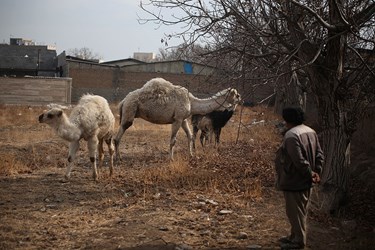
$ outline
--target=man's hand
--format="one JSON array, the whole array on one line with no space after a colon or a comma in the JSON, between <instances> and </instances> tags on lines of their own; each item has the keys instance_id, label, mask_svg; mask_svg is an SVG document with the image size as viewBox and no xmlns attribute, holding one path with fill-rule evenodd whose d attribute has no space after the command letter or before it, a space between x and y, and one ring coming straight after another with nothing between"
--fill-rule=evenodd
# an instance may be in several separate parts
<instances>
[{"instance_id":1,"label":"man's hand","mask_svg":"<svg viewBox=\"0 0 375 250\"><path fill-rule=\"evenodd\" d=\"M312 182L316 184L320 183L321 180L319 174L315 172L312 172Z\"/></svg>"}]
</instances>

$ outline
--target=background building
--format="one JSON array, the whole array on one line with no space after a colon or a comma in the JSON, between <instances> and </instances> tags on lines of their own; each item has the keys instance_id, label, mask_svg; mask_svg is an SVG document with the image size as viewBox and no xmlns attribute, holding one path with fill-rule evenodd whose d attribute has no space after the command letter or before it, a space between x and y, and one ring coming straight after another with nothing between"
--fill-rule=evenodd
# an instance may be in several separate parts
<instances>
[{"instance_id":1,"label":"background building","mask_svg":"<svg viewBox=\"0 0 375 250\"><path fill-rule=\"evenodd\" d=\"M57 82L49 77L67 79L64 89L64 102L76 103L83 94L90 93L103 96L110 102L119 102L130 92L142 87L149 80L156 77L161 77L177 85L185 87L194 95L199 98L205 98L211 96L221 90L230 87L238 88L246 103L255 103L271 95L274 91L273 86L266 85L255 88L244 82L235 82L229 79L228 73L220 69L206 65L184 60L162 61L153 61L154 53L134 53L135 58L131 58L99 63L97 60L86 60L66 55L65 51L57 55L55 46L43 45L37 45L29 39L13 38L9 44L0 44L0 76L6 77L0 82L6 87L8 95L4 93L0 98L0 102L5 103L10 101L17 104L17 98L42 103L57 99L47 97L48 93L57 93ZM38 91L32 91L36 84L30 77L22 80L18 79L15 84L11 84L10 76L18 78L27 76L42 77L47 90L53 87L53 91L39 91L44 89L38 84ZM36 99L37 94L42 97Z\"/></svg>"},{"instance_id":2,"label":"background building","mask_svg":"<svg viewBox=\"0 0 375 250\"><path fill-rule=\"evenodd\" d=\"M145 62L152 62L155 58L155 54L153 53L140 52L136 52L134 53L133 54L133 58L137 60L139 60Z\"/></svg>"},{"instance_id":3,"label":"background building","mask_svg":"<svg viewBox=\"0 0 375 250\"><path fill-rule=\"evenodd\" d=\"M0 44L0 76L15 76L20 77L28 75L31 76L48 76L52 77L57 75L57 55L55 46L45 45L36 45L32 40L19 38L10 38L10 44Z\"/></svg>"}]
</instances>

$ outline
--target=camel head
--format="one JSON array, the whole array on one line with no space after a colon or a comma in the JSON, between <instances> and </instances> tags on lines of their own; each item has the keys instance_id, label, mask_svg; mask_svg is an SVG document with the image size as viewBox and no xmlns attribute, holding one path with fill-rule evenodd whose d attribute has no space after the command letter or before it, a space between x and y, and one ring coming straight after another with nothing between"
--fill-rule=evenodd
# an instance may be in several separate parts
<instances>
[{"instance_id":1,"label":"camel head","mask_svg":"<svg viewBox=\"0 0 375 250\"><path fill-rule=\"evenodd\" d=\"M46 111L39 116L39 122L48 124L52 126L60 123L60 121L63 115L63 110L59 108L53 108L47 111Z\"/></svg>"},{"instance_id":2,"label":"camel head","mask_svg":"<svg viewBox=\"0 0 375 250\"><path fill-rule=\"evenodd\" d=\"M235 107L236 106L241 102L241 96L236 89L232 88L228 88L227 91L228 91L226 101L231 104L231 106ZM236 108L231 108L234 109ZM228 108L230 108L229 106Z\"/></svg>"}]
</instances>

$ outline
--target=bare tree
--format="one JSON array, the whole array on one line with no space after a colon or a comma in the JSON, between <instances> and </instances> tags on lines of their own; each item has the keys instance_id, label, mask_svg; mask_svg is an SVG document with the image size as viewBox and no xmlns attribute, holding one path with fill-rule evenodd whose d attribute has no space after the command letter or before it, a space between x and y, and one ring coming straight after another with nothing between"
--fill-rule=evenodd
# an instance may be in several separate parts
<instances>
[{"instance_id":1,"label":"bare tree","mask_svg":"<svg viewBox=\"0 0 375 250\"><path fill-rule=\"evenodd\" d=\"M102 58L103 57L98 54L93 52L90 48L84 47L83 48L79 48L69 49L67 52L67 54L72 56L80 58L86 60L91 60L98 61L102 59Z\"/></svg>"},{"instance_id":2,"label":"bare tree","mask_svg":"<svg viewBox=\"0 0 375 250\"><path fill-rule=\"evenodd\" d=\"M202 45L198 44L192 44L192 45L185 43L183 43L179 45L174 47L169 47L165 49L159 48L159 52L156 56L156 60L158 61L175 60L180 60L193 61L199 63L205 63L205 57L201 56L203 55L209 51L209 48L203 47Z\"/></svg>"},{"instance_id":3,"label":"bare tree","mask_svg":"<svg viewBox=\"0 0 375 250\"><path fill-rule=\"evenodd\" d=\"M309 87L315 95L321 129L322 144L326 157L322 187L323 200L322 207L324 211L336 212L346 200L349 185L350 141L363 112L374 99L374 62L373 64L375 41L375 2L371 0L215 0L208 1L200 0L181 0L177 1L167 0L149 0L141 3L141 8L149 15L141 21L167 25L178 25L186 28L168 36L182 36L188 45L197 42L206 44L212 51L208 54L221 56L219 62L230 67L235 77L276 84L283 76L296 77L295 73L303 72L309 80Z\"/></svg>"}]
</instances>

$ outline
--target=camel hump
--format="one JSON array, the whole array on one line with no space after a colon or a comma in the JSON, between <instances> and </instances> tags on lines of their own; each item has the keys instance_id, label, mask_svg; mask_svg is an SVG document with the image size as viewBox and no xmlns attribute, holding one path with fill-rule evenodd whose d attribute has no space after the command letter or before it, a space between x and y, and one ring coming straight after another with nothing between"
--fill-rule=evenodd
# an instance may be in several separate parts
<instances>
[{"instance_id":1,"label":"camel hump","mask_svg":"<svg viewBox=\"0 0 375 250\"><path fill-rule=\"evenodd\" d=\"M115 118L111 110L107 101L104 97L96 95L88 94L84 94L80 99L78 104L75 109L73 109L69 118L73 124L77 124L87 132L90 134L99 127L101 131L103 126L105 127L104 130L113 130L114 128Z\"/></svg>"},{"instance_id":2,"label":"camel hump","mask_svg":"<svg viewBox=\"0 0 375 250\"><path fill-rule=\"evenodd\" d=\"M184 96L187 97L188 91L184 88L178 85L174 85L170 82L162 78L154 78L147 82L142 88L141 92L142 92L139 96L140 101L143 102L152 101L156 104L165 104L169 103L175 99L178 99Z\"/></svg>"},{"instance_id":3,"label":"camel hump","mask_svg":"<svg viewBox=\"0 0 375 250\"><path fill-rule=\"evenodd\" d=\"M97 105L99 108L100 106L99 110L104 109L106 109L107 112L109 107L108 101L103 97L98 95L86 94L84 94L80 99L78 105L81 106L90 106Z\"/></svg>"},{"instance_id":4,"label":"camel hump","mask_svg":"<svg viewBox=\"0 0 375 250\"><path fill-rule=\"evenodd\" d=\"M147 90L152 89L173 89L174 85L170 82L162 78L154 78L145 83L145 86L144 84L143 89Z\"/></svg>"}]
</instances>

